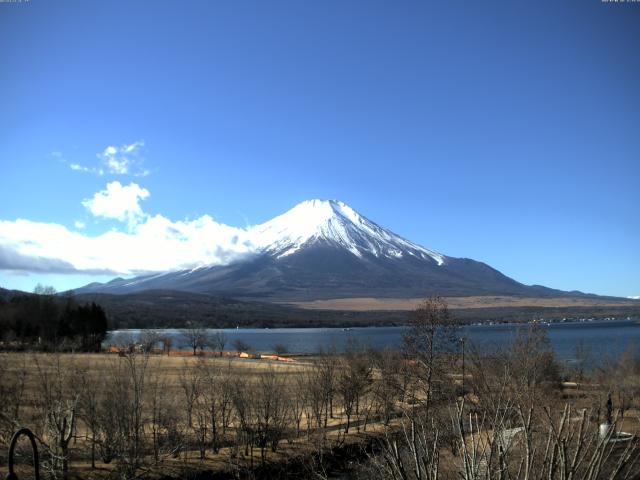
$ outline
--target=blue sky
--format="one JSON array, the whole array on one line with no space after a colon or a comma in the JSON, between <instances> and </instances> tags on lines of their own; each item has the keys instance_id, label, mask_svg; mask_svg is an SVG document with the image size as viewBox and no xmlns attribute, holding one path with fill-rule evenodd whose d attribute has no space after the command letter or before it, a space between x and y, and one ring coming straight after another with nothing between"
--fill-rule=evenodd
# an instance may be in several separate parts
<instances>
[{"instance_id":1,"label":"blue sky","mask_svg":"<svg viewBox=\"0 0 640 480\"><path fill-rule=\"evenodd\" d=\"M338 198L380 224L416 242L446 254L482 260L523 283L623 296L640 295L640 54L640 3L610 4L595 0L558 1L344 2L221 2L32 0L25 3L0 3L0 286L30 290L38 281L63 289L149 267L135 257L145 253L129 245L139 223L155 218L146 235L152 236L162 228L177 228L183 235L228 234L225 225L237 227L260 223L309 198ZM200 243L188 255L201 254ZM125 251L104 252L115 245Z\"/></svg>"}]
</instances>

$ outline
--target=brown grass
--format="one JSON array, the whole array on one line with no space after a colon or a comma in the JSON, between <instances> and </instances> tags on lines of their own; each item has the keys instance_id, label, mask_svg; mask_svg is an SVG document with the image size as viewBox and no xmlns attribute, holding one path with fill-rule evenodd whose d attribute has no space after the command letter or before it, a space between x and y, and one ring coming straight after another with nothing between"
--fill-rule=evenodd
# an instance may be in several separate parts
<instances>
[{"instance_id":1,"label":"brown grass","mask_svg":"<svg viewBox=\"0 0 640 480\"><path fill-rule=\"evenodd\" d=\"M445 299L450 309L492 308L519 307L603 307L636 306L640 305L638 301L622 299L618 300L608 299L563 297L551 298L535 298L508 296L471 296L469 297L446 297ZM424 299L421 298L344 298L340 299L331 299L300 302L293 302L290 304L306 309L366 311L407 311L415 309L418 303Z\"/></svg>"},{"instance_id":2,"label":"brown grass","mask_svg":"<svg viewBox=\"0 0 640 480\"><path fill-rule=\"evenodd\" d=\"M149 355L145 378L150 379L159 374L164 380L163 396L179 399L184 395L181 384L181 378L187 368L203 361L211 367L217 366L230 369L234 378L241 378L250 382L269 369L284 377L286 385L292 385L298 377L310 368L312 360L308 357L292 363L265 359L247 359L234 356L218 357L185 355ZM27 371L22 416L29 419L24 425L38 431L38 422L32 402L41 392L39 368L45 369L53 373L53 362L59 360L62 371L81 371L98 378L122 360L117 353L87 353L58 355L42 353L0 353L0 361L6 374L16 371ZM177 479L184 475L185 469L197 471L224 471L230 468L231 448L223 447L217 455L209 450L205 459L201 460L194 446L190 451L183 451L178 458L163 457L161 465L155 466L147 459L150 469L149 478L172 476ZM93 471L87 458L89 450L88 431L83 422L79 422L72 447L71 478L104 478L114 474L115 462L106 465L97 459L97 469ZM302 436L281 442L277 453L267 452L269 462L284 462L296 457L309 455L318 449L315 443L321 432L314 430L311 443L306 436L307 418L303 415L301 424ZM358 442L365 438L367 434L360 434L355 427L346 438L340 428L347 419L337 407L334 411L334 417L328 420L327 440ZM242 454L234 463L240 463L247 467L260 464L259 449L253 451L253 461ZM366 428L369 433L384 430L381 424L372 421ZM17 470L28 478L32 471L30 466L22 464ZM0 466L6 469L6 458L3 454L0 458Z\"/></svg>"}]
</instances>

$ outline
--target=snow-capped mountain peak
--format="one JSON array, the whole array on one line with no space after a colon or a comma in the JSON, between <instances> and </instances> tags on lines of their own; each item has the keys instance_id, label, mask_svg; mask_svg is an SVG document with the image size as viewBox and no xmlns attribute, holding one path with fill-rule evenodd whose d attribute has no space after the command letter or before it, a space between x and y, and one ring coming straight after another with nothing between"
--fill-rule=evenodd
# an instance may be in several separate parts
<instances>
[{"instance_id":1,"label":"snow-capped mountain peak","mask_svg":"<svg viewBox=\"0 0 640 480\"><path fill-rule=\"evenodd\" d=\"M309 200L299 204L287 212L262 224L247 228L238 233L238 241L249 249L249 253L223 265L202 265L164 272L154 272L131 279L117 279L106 284L93 284L78 290L85 293L129 293L153 290L172 290L258 299L270 299L283 302L358 297L415 298L426 295L467 296L485 295L558 296L564 292L538 287L527 287L483 263L471 259L449 257L424 248L399 236L369 220L341 201Z\"/></svg>"},{"instance_id":2,"label":"snow-capped mountain peak","mask_svg":"<svg viewBox=\"0 0 640 480\"><path fill-rule=\"evenodd\" d=\"M252 242L263 251L280 258L293 254L306 245L321 242L344 248L358 257L369 254L376 257L401 258L407 255L425 259L433 259L439 266L444 263L445 257L439 253L424 248L400 237L369 220L341 201L315 199L302 202L283 214L267 222L252 228L250 234Z\"/></svg>"}]
</instances>

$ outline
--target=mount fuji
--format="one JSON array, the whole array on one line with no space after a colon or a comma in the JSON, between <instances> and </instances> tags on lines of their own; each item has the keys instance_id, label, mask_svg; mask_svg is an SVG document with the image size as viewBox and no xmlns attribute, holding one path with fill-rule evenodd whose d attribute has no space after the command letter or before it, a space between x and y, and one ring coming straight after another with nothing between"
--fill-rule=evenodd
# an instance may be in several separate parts
<instances>
[{"instance_id":1,"label":"mount fuji","mask_svg":"<svg viewBox=\"0 0 640 480\"><path fill-rule=\"evenodd\" d=\"M153 290L171 290L222 295L230 297L276 301L293 301L361 297L412 298L435 294L446 296L517 295L540 297L580 295L577 291L569 293L538 286L525 286L487 265L471 259L450 257L418 245L376 224L342 202L330 200L310 200L301 203L285 213L265 223L247 229L247 237L255 252L225 266L202 265L191 269L151 274L130 279L116 279L104 284L94 283L79 289L75 293L105 293L122 294Z\"/></svg>"}]
</instances>

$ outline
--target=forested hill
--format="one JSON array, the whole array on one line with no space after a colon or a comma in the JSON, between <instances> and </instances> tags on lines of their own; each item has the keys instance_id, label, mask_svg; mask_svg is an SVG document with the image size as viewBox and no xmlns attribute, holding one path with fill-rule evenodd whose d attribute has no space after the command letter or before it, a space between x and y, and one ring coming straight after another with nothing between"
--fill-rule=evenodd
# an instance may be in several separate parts
<instances>
[{"instance_id":1,"label":"forested hill","mask_svg":"<svg viewBox=\"0 0 640 480\"><path fill-rule=\"evenodd\" d=\"M209 328L319 327L375 326L380 325L407 325L410 312L406 311L309 310L288 305L262 302L242 301L224 297L175 291L157 290L124 295L104 294L81 294L76 297L79 302L95 302L103 307L113 328L179 328L193 322ZM468 323L480 321L511 322L528 322L535 318L558 319L564 318L640 316L640 304L634 307L623 305L616 307L609 306L597 307L506 307L451 309L452 315L461 322Z\"/></svg>"},{"instance_id":2,"label":"forested hill","mask_svg":"<svg viewBox=\"0 0 640 480\"><path fill-rule=\"evenodd\" d=\"M109 327L106 314L101 306L93 302L79 303L75 297L69 295L59 296L50 292L46 294L36 294L0 289L0 345L4 349L36 348L46 350L54 349L59 350L98 351Z\"/></svg>"},{"instance_id":3,"label":"forested hill","mask_svg":"<svg viewBox=\"0 0 640 480\"><path fill-rule=\"evenodd\" d=\"M262 302L242 301L224 297L176 291L153 290L130 294L121 295L107 294L79 294L75 296L79 302L94 302L103 306L113 328L179 328L191 323L196 323L209 328L320 327L384 324L402 324L406 322L407 312L363 312L316 310L307 310L286 305Z\"/></svg>"}]
</instances>

